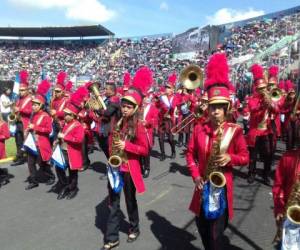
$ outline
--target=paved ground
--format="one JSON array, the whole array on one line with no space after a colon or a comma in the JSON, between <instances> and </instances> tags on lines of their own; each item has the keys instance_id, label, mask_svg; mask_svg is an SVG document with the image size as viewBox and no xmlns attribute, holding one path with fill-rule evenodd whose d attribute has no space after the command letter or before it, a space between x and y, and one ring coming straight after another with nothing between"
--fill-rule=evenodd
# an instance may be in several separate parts
<instances>
[{"instance_id":1,"label":"paved ground","mask_svg":"<svg viewBox=\"0 0 300 250\"><path fill-rule=\"evenodd\" d=\"M97 250L102 246L103 234L108 211L107 206L107 181L100 178L105 166L101 161L105 162L103 152L95 151L90 157L93 163L93 168L81 173L79 177L79 184L80 192L74 200L57 200L56 195L47 193L49 187L42 184L36 189L29 191L24 190L25 185L24 181L27 176L27 166L10 167L4 164L0 167L7 167L14 176L10 183L0 189L1 212L0 229L0 250ZM187 210L193 191L193 184L187 170L181 148L178 152L176 160L167 159L163 164L156 158L158 154L156 146L151 161L151 175L146 181L147 192L143 195L138 197L141 225L141 236L133 245L126 242L128 225L126 221L126 211L123 198L121 205L124 215L120 236L121 244L119 249L126 250L160 250L194 250L203 248L193 220L193 215ZM260 249L266 250L273 249L271 244L275 231L272 209L271 187L267 187L260 183L260 177L254 184L249 186L244 178L248 168L235 168L235 186L234 205L235 217L226 230L226 238L223 243L227 245L227 249L241 250ZM167 146L167 154L170 154Z\"/></svg>"}]
</instances>

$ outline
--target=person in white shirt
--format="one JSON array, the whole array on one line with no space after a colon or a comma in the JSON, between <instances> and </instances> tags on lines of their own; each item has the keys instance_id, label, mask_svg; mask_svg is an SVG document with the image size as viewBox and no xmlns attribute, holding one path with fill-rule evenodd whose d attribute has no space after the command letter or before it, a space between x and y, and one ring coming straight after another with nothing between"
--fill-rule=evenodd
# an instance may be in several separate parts
<instances>
[{"instance_id":1,"label":"person in white shirt","mask_svg":"<svg viewBox=\"0 0 300 250\"><path fill-rule=\"evenodd\" d=\"M2 115L3 119L3 120L7 122L8 115L12 112L11 111L12 102L10 98L11 90L8 88L4 88L4 91L0 98L0 111Z\"/></svg>"}]
</instances>

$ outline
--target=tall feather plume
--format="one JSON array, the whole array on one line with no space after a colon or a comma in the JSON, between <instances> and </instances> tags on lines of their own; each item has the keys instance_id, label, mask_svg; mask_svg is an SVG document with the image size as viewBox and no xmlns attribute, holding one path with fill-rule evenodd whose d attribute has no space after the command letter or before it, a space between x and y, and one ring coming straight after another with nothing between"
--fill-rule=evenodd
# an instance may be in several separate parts
<instances>
[{"instance_id":1,"label":"tall feather plume","mask_svg":"<svg viewBox=\"0 0 300 250\"><path fill-rule=\"evenodd\" d=\"M262 66L258 64L253 64L250 69L251 73L252 72L254 80L261 79L265 78L264 77L264 71Z\"/></svg>"},{"instance_id":2,"label":"tall feather plume","mask_svg":"<svg viewBox=\"0 0 300 250\"><path fill-rule=\"evenodd\" d=\"M74 105L78 107L80 107L80 106L88 96L89 94L88 90L87 89L85 86L80 86L75 92L71 94L70 98L70 102Z\"/></svg>"},{"instance_id":3,"label":"tall feather plume","mask_svg":"<svg viewBox=\"0 0 300 250\"><path fill-rule=\"evenodd\" d=\"M37 88L37 89L36 93L42 96L45 96L49 90L51 86L50 82L46 80L44 80L40 82Z\"/></svg>"},{"instance_id":4,"label":"tall feather plume","mask_svg":"<svg viewBox=\"0 0 300 250\"><path fill-rule=\"evenodd\" d=\"M216 53L210 57L209 61L206 67L206 72L205 89L207 89L213 86L214 85L223 85L227 87L228 89L229 85L229 69L226 56L224 53Z\"/></svg>"},{"instance_id":5,"label":"tall feather plume","mask_svg":"<svg viewBox=\"0 0 300 250\"><path fill-rule=\"evenodd\" d=\"M29 74L28 73L26 70L22 70L22 72L21 70L19 74L20 82L21 83L26 83L24 84L28 83Z\"/></svg>"},{"instance_id":6,"label":"tall feather plume","mask_svg":"<svg viewBox=\"0 0 300 250\"><path fill-rule=\"evenodd\" d=\"M175 72L174 73L168 76L168 83L170 83L174 86L176 84L177 76Z\"/></svg>"},{"instance_id":7,"label":"tall feather plume","mask_svg":"<svg viewBox=\"0 0 300 250\"><path fill-rule=\"evenodd\" d=\"M56 81L58 85L59 84L63 86L65 86L65 82L67 77L67 73L63 71L62 71L58 73Z\"/></svg>"},{"instance_id":8,"label":"tall feather plume","mask_svg":"<svg viewBox=\"0 0 300 250\"><path fill-rule=\"evenodd\" d=\"M277 65L273 65L269 68L269 72L267 73L269 73L269 77L277 77L279 72L279 67Z\"/></svg>"},{"instance_id":9,"label":"tall feather plume","mask_svg":"<svg viewBox=\"0 0 300 250\"><path fill-rule=\"evenodd\" d=\"M125 72L123 76L123 86L129 86L130 85L131 77L129 72Z\"/></svg>"},{"instance_id":10,"label":"tall feather plume","mask_svg":"<svg viewBox=\"0 0 300 250\"><path fill-rule=\"evenodd\" d=\"M65 87L66 92L67 91L71 91L71 90L73 86L73 82L72 81L68 81Z\"/></svg>"},{"instance_id":11,"label":"tall feather plume","mask_svg":"<svg viewBox=\"0 0 300 250\"><path fill-rule=\"evenodd\" d=\"M132 87L133 87L140 90L143 95L146 95L151 86L153 82L153 79L152 72L148 67L144 66L145 67L141 67L136 73L133 79L132 83Z\"/></svg>"},{"instance_id":12,"label":"tall feather plume","mask_svg":"<svg viewBox=\"0 0 300 250\"><path fill-rule=\"evenodd\" d=\"M284 80L281 80L278 85L278 87L282 90L286 91L287 89L286 90L286 85Z\"/></svg>"},{"instance_id":13,"label":"tall feather plume","mask_svg":"<svg viewBox=\"0 0 300 250\"><path fill-rule=\"evenodd\" d=\"M287 92L291 90L294 90L295 88L295 86L291 80L286 80L285 84L286 90Z\"/></svg>"}]
</instances>

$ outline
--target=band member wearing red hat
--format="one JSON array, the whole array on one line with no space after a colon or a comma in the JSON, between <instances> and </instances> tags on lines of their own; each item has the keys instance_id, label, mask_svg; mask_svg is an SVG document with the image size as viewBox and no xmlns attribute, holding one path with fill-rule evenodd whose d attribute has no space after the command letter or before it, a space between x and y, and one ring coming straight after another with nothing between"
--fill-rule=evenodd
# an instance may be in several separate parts
<instances>
[{"instance_id":1,"label":"band member wearing red hat","mask_svg":"<svg viewBox=\"0 0 300 250\"><path fill-rule=\"evenodd\" d=\"M40 168L48 180L47 183L49 185L53 184L56 176L52 173L51 168L48 162L51 158L52 150L50 143L49 136L52 130L52 118L43 110L45 105L45 96L48 91L50 87L50 83L45 80L39 84L35 95L32 100L32 109L33 113L28 125L26 129L26 133L30 132L33 133L37 150L37 155L29 152L28 155L28 161L29 177L28 179L29 185L24 189L29 190L38 186L39 185L39 181L37 177L37 171L36 164L40 165Z\"/></svg>"},{"instance_id":2,"label":"band member wearing red hat","mask_svg":"<svg viewBox=\"0 0 300 250\"><path fill-rule=\"evenodd\" d=\"M17 151L16 158L12 164L11 165L11 166L15 166L23 164L26 160L24 157L22 149L24 140L24 131L27 127L29 122L32 111L31 95L29 93L29 88L28 90L29 82L29 76L27 71L21 71L19 75L20 79L19 93L20 97L18 101L17 101L14 109L16 116L16 126L15 139Z\"/></svg>"},{"instance_id":3,"label":"band member wearing red hat","mask_svg":"<svg viewBox=\"0 0 300 250\"><path fill-rule=\"evenodd\" d=\"M53 141L55 140L60 129L63 127L64 123L64 113L63 111L68 101L68 97L65 96L65 90L67 78L67 73L66 73L62 71L58 73L56 81L56 85L54 86L53 95L51 99L50 106L50 114L54 120L53 125Z\"/></svg>"},{"instance_id":4,"label":"band member wearing red hat","mask_svg":"<svg viewBox=\"0 0 300 250\"><path fill-rule=\"evenodd\" d=\"M215 54L210 59L207 65L206 72L207 77L205 86L208 91L208 121L201 124L196 125L189 143L186 156L187 164L195 185L194 193L190 207L191 211L195 213L196 217L196 224L206 250L217 249L224 249L223 233L228 223L228 218L233 219L233 179L232 170L234 166L243 166L248 164L249 160L249 155L242 128L238 125L226 121L226 114L230 107L230 100L228 86L228 68L225 54ZM214 185L213 173L219 173L222 177L223 185L218 187L221 192L216 201L213 191L207 190L215 190L210 188ZM213 199L218 205L211 204ZM211 208L216 208L212 212Z\"/></svg>"},{"instance_id":5,"label":"band member wearing red hat","mask_svg":"<svg viewBox=\"0 0 300 250\"><path fill-rule=\"evenodd\" d=\"M149 176L150 172L150 153L151 149L153 146L153 130L157 123L157 119L158 115L159 112L155 106L152 102L150 97L148 96L143 99L143 104L141 108L141 112L143 124L146 129L147 134L147 138L149 149L148 155L146 156L141 157L141 161L143 173L143 177L146 178Z\"/></svg>"},{"instance_id":6,"label":"band member wearing red hat","mask_svg":"<svg viewBox=\"0 0 300 250\"><path fill-rule=\"evenodd\" d=\"M64 110L64 116L65 122L64 126L57 136L58 140L54 143L60 143L67 169L68 167L69 176L67 177L64 169L56 166L56 171L58 179L58 183L55 184L49 191L55 192L59 193L56 199L60 200L65 198L69 199L73 199L77 194L79 190L78 187L78 170L82 170L83 163L82 150L82 145L84 138L84 129L81 123L76 119L77 115L80 111L80 106L82 102L82 96L75 92L71 95L70 100L67 104Z\"/></svg>"},{"instance_id":7,"label":"band member wearing red hat","mask_svg":"<svg viewBox=\"0 0 300 250\"><path fill-rule=\"evenodd\" d=\"M251 68L254 80L255 93L249 97L248 104L250 114L249 127L249 131L247 137L247 142L249 147L250 155L250 162L248 176L248 183L253 183L255 179L256 171L256 167L257 155L259 151L264 163L263 180L266 185L270 184L269 176L271 168L272 160L273 138L273 131L271 125L270 115L276 108L274 104L270 99L270 96L267 91L267 83L264 78L263 68L259 64L254 64Z\"/></svg>"},{"instance_id":8,"label":"band member wearing red hat","mask_svg":"<svg viewBox=\"0 0 300 250\"><path fill-rule=\"evenodd\" d=\"M293 205L300 205L298 204L294 204L296 198L299 202L299 194L300 172L300 149L298 149L289 151L284 154L283 155L278 164L275 172L273 188L272 189L274 205L274 214L278 230L274 241L278 241L282 240L284 221L287 217L287 212L288 206ZM289 235L294 235L295 238L285 241L285 246L287 247L281 249L297 249L297 247L293 248L292 246L288 247L287 244L291 244L293 242L299 242L299 234L292 233ZM297 232L297 228L296 224L290 223L291 230ZM290 196L295 197L294 200Z\"/></svg>"},{"instance_id":9,"label":"band member wearing red hat","mask_svg":"<svg viewBox=\"0 0 300 250\"><path fill-rule=\"evenodd\" d=\"M176 156L176 154L174 136L171 132L171 128L174 126L175 122L175 112L174 114L175 109L178 104L178 100L174 94L174 90L176 82L176 77L175 72L173 75L169 76L168 81L165 86L165 94L160 96L160 102L159 125L159 144L161 152L160 160L162 161L166 158L165 154L165 150L164 141L165 135L167 135L169 144L170 144L171 150L171 157L173 160Z\"/></svg>"},{"instance_id":10,"label":"band member wearing red hat","mask_svg":"<svg viewBox=\"0 0 300 250\"><path fill-rule=\"evenodd\" d=\"M112 152L112 148L116 148L125 154L120 167L120 171L124 184L123 188L126 202L126 206L130 225L127 242L134 242L138 237L140 233L139 224L139 216L136 196L136 192L141 194L145 192L145 187L141 171L140 161L139 160L141 156L146 156L149 150L148 145L146 130L141 121L138 117L139 115L138 109L142 101L142 97L136 90L129 90L121 100L121 108L122 118L114 125L120 135L120 140L114 141L111 137L110 149ZM103 250L111 249L119 245L120 213L120 192L115 192L108 184L109 194L110 210L107 223L107 229L105 233Z\"/></svg>"}]
</instances>

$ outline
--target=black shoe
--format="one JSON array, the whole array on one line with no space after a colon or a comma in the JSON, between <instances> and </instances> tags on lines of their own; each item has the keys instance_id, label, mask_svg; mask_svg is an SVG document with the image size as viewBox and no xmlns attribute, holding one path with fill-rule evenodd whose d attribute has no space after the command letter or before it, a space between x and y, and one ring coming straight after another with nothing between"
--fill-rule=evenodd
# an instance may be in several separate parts
<instances>
[{"instance_id":1,"label":"black shoe","mask_svg":"<svg viewBox=\"0 0 300 250\"><path fill-rule=\"evenodd\" d=\"M30 176L28 176L24 181L25 183L29 182L30 178Z\"/></svg>"},{"instance_id":2,"label":"black shoe","mask_svg":"<svg viewBox=\"0 0 300 250\"><path fill-rule=\"evenodd\" d=\"M109 242L105 243L103 247L102 246L101 250L109 250L119 246L119 241L114 241L116 242Z\"/></svg>"},{"instance_id":3,"label":"black shoe","mask_svg":"<svg viewBox=\"0 0 300 250\"><path fill-rule=\"evenodd\" d=\"M55 182L55 177L50 177L46 182L45 184L48 185L53 185Z\"/></svg>"},{"instance_id":4,"label":"black shoe","mask_svg":"<svg viewBox=\"0 0 300 250\"><path fill-rule=\"evenodd\" d=\"M265 185L270 186L271 181L270 180L268 176L266 175L264 176L263 177L263 182Z\"/></svg>"},{"instance_id":5,"label":"black shoe","mask_svg":"<svg viewBox=\"0 0 300 250\"><path fill-rule=\"evenodd\" d=\"M255 178L255 174L249 174L247 180L248 183L251 184L254 182Z\"/></svg>"},{"instance_id":6,"label":"black shoe","mask_svg":"<svg viewBox=\"0 0 300 250\"><path fill-rule=\"evenodd\" d=\"M175 159L176 157L176 152L172 152L171 157L171 159Z\"/></svg>"},{"instance_id":7,"label":"black shoe","mask_svg":"<svg viewBox=\"0 0 300 250\"><path fill-rule=\"evenodd\" d=\"M68 195L69 191L68 187L64 187L60 192L57 197L57 200L59 200L63 199Z\"/></svg>"},{"instance_id":8,"label":"black shoe","mask_svg":"<svg viewBox=\"0 0 300 250\"><path fill-rule=\"evenodd\" d=\"M148 178L150 173L150 169L145 169L143 174L143 178Z\"/></svg>"},{"instance_id":9,"label":"black shoe","mask_svg":"<svg viewBox=\"0 0 300 250\"><path fill-rule=\"evenodd\" d=\"M39 186L39 184L37 183L29 183L28 186L25 187L25 190L30 190Z\"/></svg>"},{"instance_id":10,"label":"black shoe","mask_svg":"<svg viewBox=\"0 0 300 250\"><path fill-rule=\"evenodd\" d=\"M69 200L73 199L77 194L79 190L80 189L76 188L70 191L69 192L66 199Z\"/></svg>"},{"instance_id":11,"label":"black shoe","mask_svg":"<svg viewBox=\"0 0 300 250\"><path fill-rule=\"evenodd\" d=\"M47 192L48 193L53 193L51 192L55 193L59 193L60 192L62 188L60 184L57 183L51 187Z\"/></svg>"},{"instance_id":12,"label":"black shoe","mask_svg":"<svg viewBox=\"0 0 300 250\"><path fill-rule=\"evenodd\" d=\"M160 155L160 161L164 161L166 157L164 153Z\"/></svg>"},{"instance_id":13,"label":"black shoe","mask_svg":"<svg viewBox=\"0 0 300 250\"><path fill-rule=\"evenodd\" d=\"M140 234L140 231L138 231L134 233L130 233L128 236L127 242L130 243L131 243L137 240Z\"/></svg>"},{"instance_id":14,"label":"black shoe","mask_svg":"<svg viewBox=\"0 0 300 250\"><path fill-rule=\"evenodd\" d=\"M3 186L9 183L10 181L9 182L9 177L8 176L6 177L1 177L0 182L0 186Z\"/></svg>"},{"instance_id":15,"label":"black shoe","mask_svg":"<svg viewBox=\"0 0 300 250\"><path fill-rule=\"evenodd\" d=\"M15 166L22 165L26 162L24 159L20 159L15 162L9 165L11 166Z\"/></svg>"}]
</instances>

